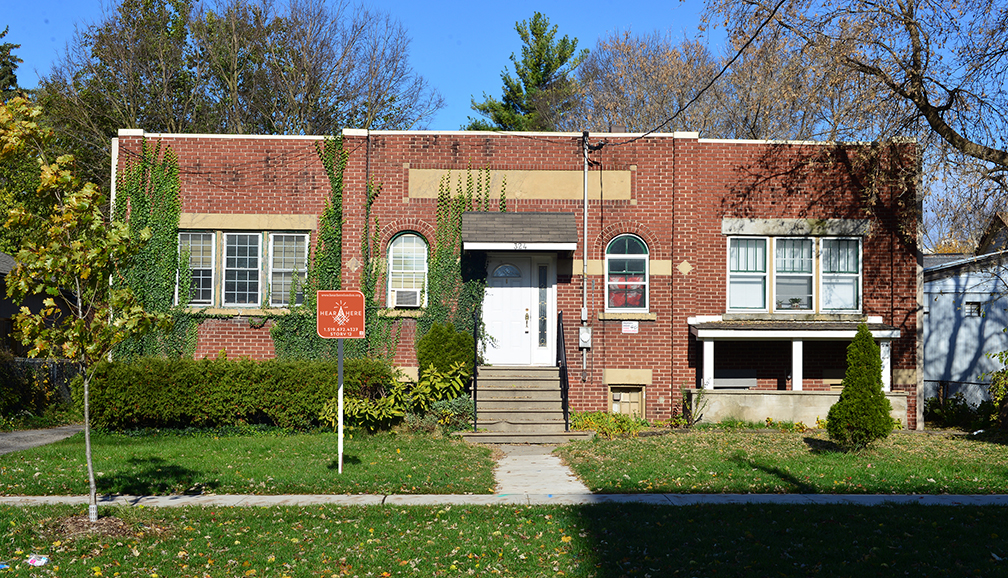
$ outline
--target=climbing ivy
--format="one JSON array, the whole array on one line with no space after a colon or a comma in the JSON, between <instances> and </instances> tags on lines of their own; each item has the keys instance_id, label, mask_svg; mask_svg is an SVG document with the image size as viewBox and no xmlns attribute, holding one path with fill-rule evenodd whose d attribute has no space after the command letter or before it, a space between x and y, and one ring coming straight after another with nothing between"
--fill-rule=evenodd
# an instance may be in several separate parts
<instances>
[{"instance_id":1,"label":"climbing ivy","mask_svg":"<svg viewBox=\"0 0 1008 578\"><path fill-rule=\"evenodd\" d=\"M475 173L469 167L464 179L460 176L456 184L456 192L452 194L452 176L450 171L443 176L439 184L436 218L435 246L428 260L427 306L417 321L417 340L426 334L435 323L453 325L457 331L472 333L475 312L481 311L485 285L486 253L470 253L463 256L461 249L461 214L467 211L489 211L491 207L490 199L491 175L489 168ZM506 181L502 181L498 205L499 212L506 212Z\"/></svg>"},{"instance_id":2,"label":"climbing ivy","mask_svg":"<svg viewBox=\"0 0 1008 578\"><path fill-rule=\"evenodd\" d=\"M348 156L342 145L342 139L327 138L320 144L316 143L316 152L327 174L330 185L330 195L326 202L325 208L319 220L318 238L315 258L308 273L308 287L306 287L306 300L310 300L313 309L316 289L337 290L341 288L343 209L343 179Z\"/></svg>"},{"instance_id":3,"label":"climbing ivy","mask_svg":"<svg viewBox=\"0 0 1008 578\"><path fill-rule=\"evenodd\" d=\"M348 156L340 139L328 138L315 148L330 181L330 193L319 223L318 243L315 252L310 256L304 288L303 304L292 307L287 315L276 315L271 331L276 357L284 359L330 359L336 356L337 340L319 338L316 332L316 291L341 289L342 283L343 179ZM378 244L378 223L375 219L372 233L371 209L381 190L381 186L369 180L366 190L364 210L364 227L361 239L361 253L363 260L359 287L365 298L365 339L347 340L344 344L344 357L349 358L361 358L384 359L390 363L395 354L399 340L399 331L397 322L380 314L381 307L378 301L378 288L382 286L384 264Z\"/></svg>"},{"instance_id":4,"label":"climbing ivy","mask_svg":"<svg viewBox=\"0 0 1008 578\"><path fill-rule=\"evenodd\" d=\"M374 217L372 230L372 208L381 191L381 185L368 180L364 210L364 226L361 237L361 254L363 258L360 279L360 289L364 296L365 306L365 338L351 341L350 348L352 356L386 360L391 363L397 350L400 339L401 324L395 319L381 314L382 307L379 301L379 295L384 293L386 265L380 245L380 225L378 219Z\"/></svg>"},{"instance_id":5,"label":"climbing ivy","mask_svg":"<svg viewBox=\"0 0 1008 578\"><path fill-rule=\"evenodd\" d=\"M178 255L178 231L181 207L178 159L169 146L162 149L161 143L153 145L144 139L139 157L128 159L124 168L117 176L118 199L113 216L115 220L126 223L132 236L137 236L143 229L149 229L151 237L132 261L129 269L120 272L114 282L128 286L146 311L172 314L175 320L170 329L154 331L122 341L112 353L116 358L127 361L146 356L191 357L195 349L198 320L185 312L189 294L182 290L177 306L175 302L175 288L177 279L180 287L189 287L191 280L187 255Z\"/></svg>"}]
</instances>

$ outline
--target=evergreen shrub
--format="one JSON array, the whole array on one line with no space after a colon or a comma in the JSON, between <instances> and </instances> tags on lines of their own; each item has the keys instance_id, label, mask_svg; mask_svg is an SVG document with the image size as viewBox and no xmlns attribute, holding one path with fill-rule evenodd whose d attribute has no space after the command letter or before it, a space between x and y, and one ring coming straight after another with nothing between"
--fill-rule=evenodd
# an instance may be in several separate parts
<instances>
[{"instance_id":1,"label":"evergreen shrub","mask_svg":"<svg viewBox=\"0 0 1008 578\"><path fill-rule=\"evenodd\" d=\"M882 390L880 350L865 324L860 324L856 336L847 349L847 367L842 384L843 388L838 402L830 408L827 418L827 431L830 438L845 449L860 450L877 440L886 438L893 430L894 422L890 415L892 407Z\"/></svg>"},{"instance_id":2,"label":"evergreen shrub","mask_svg":"<svg viewBox=\"0 0 1008 578\"><path fill-rule=\"evenodd\" d=\"M337 361L314 362L269 360L187 359L145 358L132 363L104 362L97 367L90 394L90 410L93 427L116 431L146 427L215 427L248 424L264 424L303 431L319 424L319 414L325 403L338 394ZM383 390L395 380L395 372L387 363L368 359L351 359L344 362L344 395L357 398L365 391ZM75 390L75 399L81 399L82 392Z\"/></svg>"},{"instance_id":3,"label":"evergreen shrub","mask_svg":"<svg viewBox=\"0 0 1008 578\"><path fill-rule=\"evenodd\" d=\"M434 323L428 331L416 343L418 365L424 371L432 365L440 372L449 373L454 364L462 364L468 375L472 374L474 344L472 335L467 333L458 331L451 324Z\"/></svg>"}]
</instances>

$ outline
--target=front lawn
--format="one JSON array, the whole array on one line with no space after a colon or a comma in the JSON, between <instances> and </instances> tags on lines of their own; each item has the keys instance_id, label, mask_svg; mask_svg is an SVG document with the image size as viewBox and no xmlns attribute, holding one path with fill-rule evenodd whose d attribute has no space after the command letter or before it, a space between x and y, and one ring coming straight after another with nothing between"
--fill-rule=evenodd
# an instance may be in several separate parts
<instances>
[{"instance_id":1,"label":"front lawn","mask_svg":"<svg viewBox=\"0 0 1008 578\"><path fill-rule=\"evenodd\" d=\"M1008 445L1003 437L977 437L898 432L862 453L842 453L821 430L808 432L695 430L648 437L574 442L556 451L594 493L736 493L979 494L1008 493Z\"/></svg>"},{"instance_id":2,"label":"front lawn","mask_svg":"<svg viewBox=\"0 0 1008 578\"><path fill-rule=\"evenodd\" d=\"M343 474L337 473L337 437L334 433L230 435L182 435L172 432L135 436L118 434L92 433L92 447L99 494L157 495L191 493L236 494L444 494L493 493L493 461L489 448L468 445L460 440L417 434L356 435L345 438ZM64 441L0 457L0 495L79 495L88 493L83 433Z\"/></svg>"},{"instance_id":3,"label":"front lawn","mask_svg":"<svg viewBox=\"0 0 1008 578\"><path fill-rule=\"evenodd\" d=\"M606 578L629 576L1003 576L1008 559L1008 532L1004 531L1005 508L896 506L869 507L736 505L675 507L635 504L584 506L522 507L508 506L400 507L392 506L350 507L332 506L253 508L100 508L102 534L76 534L84 507L52 506L26 508L0 507L0 561L11 566L16 575L187 577L418 576L566 576ZM42 568L30 568L25 561L32 553L49 557Z\"/></svg>"}]
</instances>

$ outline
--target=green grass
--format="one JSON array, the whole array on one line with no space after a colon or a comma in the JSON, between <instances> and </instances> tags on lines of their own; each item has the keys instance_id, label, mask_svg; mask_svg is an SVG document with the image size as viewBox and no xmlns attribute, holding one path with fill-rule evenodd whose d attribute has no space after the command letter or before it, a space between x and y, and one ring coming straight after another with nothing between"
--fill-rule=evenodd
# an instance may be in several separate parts
<instances>
[{"instance_id":1,"label":"green grass","mask_svg":"<svg viewBox=\"0 0 1008 578\"><path fill-rule=\"evenodd\" d=\"M101 508L100 515L118 517L126 524L117 535L71 537L59 529L67 516L83 514L83 507L51 506L26 508L0 507L0 560L12 566L13 575L160 577L303 576L570 576L603 578L629 576L986 576L1005 575L1008 553L1008 532L1004 531L1005 508L895 506L869 507L831 506L695 506L611 505L526 507L351 507L329 506L256 508ZM34 570L23 561L29 554L47 555L50 563Z\"/></svg>"},{"instance_id":2,"label":"green grass","mask_svg":"<svg viewBox=\"0 0 1008 578\"><path fill-rule=\"evenodd\" d=\"M493 493L493 462L489 448L467 445L460 440L415 434L356 435L345 438L343 474L337 472L337 438L336 434L184 436L170 434L133 436L117 434L93 433L92 438L94 464L99 494L159 495L184 493L247 494L440 494ZM78 495L88 493L83 433L61 442L0 457L0 495Z\"/></svg>"},{"instance_id":3,"label":"green grass","mask_svg":"<svg viewBox=\"0 0 1008 578\"><path fill-rule=\"evenodd\" d=\"M896 433L869 449L859 453L842 453L821 430L808 432L697 430L659 436L571 443L556 450L595 493L820 493L973 494L1008 493L1008 446L1003 439L905 433Z\"/></svg>"}]
</instances>

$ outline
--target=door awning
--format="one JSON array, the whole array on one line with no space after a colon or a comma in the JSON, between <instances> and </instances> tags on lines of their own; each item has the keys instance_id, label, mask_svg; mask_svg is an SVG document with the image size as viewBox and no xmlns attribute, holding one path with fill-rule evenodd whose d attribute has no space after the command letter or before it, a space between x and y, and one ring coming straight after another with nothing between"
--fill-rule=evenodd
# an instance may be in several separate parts
<instances>
[{"instance_id":1,"label":"door awning","mask_svg":"<svg viewBox=\"0 0 1008 578\"><path fill-rule=\"evenodd\" d=\"M520 212L511 213L489 212L467 212L462 214L461 238L463 251L545 251L572 252L576 250L578 241L577 218L575 213Z\"/></svg>"}]
</instances>

